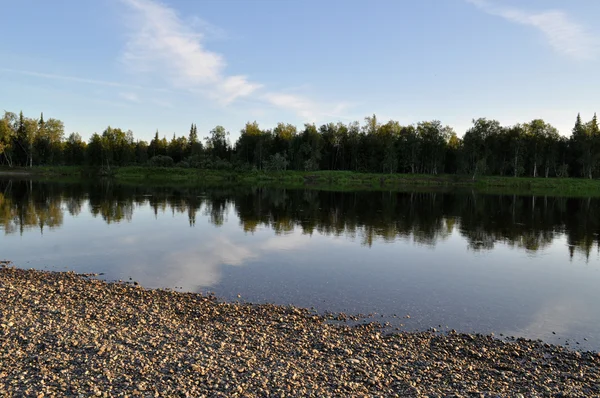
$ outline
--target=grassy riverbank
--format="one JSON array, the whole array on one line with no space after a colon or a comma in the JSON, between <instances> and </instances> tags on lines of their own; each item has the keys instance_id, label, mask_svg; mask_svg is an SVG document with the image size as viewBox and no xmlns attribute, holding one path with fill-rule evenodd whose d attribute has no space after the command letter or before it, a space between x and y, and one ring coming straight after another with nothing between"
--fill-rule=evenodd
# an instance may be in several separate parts
<instances>
[{"instance_id":1,"label":"grassy riverbank","mask_svg":"<svg viewBox=\"0 0 600 398\"><path fill-rule=\"evenodd\" d=\"M296 171L274 172L239 172L175 168L133 167L113 168L108 177L124 183L140 183L176 185L236 184L275 185L289 187L308 187L341 190L398 190L410 187L449 188L464 188L496 193L528 193L544 195L589 196L600 196L600 180L594 180L570 178L525 178L486 176L480 176L473 180L472 176L450 175L376 174L334 171L300 172ZM31 169L0 169L0 175L24 176L29 175L45 178L86 178L99 176L98 170L79 167L38 167Z\"/></svg>"},{"instance_id":2,"label":"grassy riverbank","mask_svg":"<svg viewBox=\"0 0 600 398\"><path fill-rule=\"evenodd\" d=\"M54 273L3 267L0 271L0 343L0 395L4 397L29 396L206 396L226 397L299 396L305 397L354 396L485 396L598 396L600 392L600 356L593 352L574 352L561 347L521 339L505 343L489 336L452 333L445 335L426 332L385 335L376 324L358 326L334 325L304 309L286 306L222 303L203 295L161 290L149 290L120 283L107 283L71 273Z\"/></svg>"}]
</instances>

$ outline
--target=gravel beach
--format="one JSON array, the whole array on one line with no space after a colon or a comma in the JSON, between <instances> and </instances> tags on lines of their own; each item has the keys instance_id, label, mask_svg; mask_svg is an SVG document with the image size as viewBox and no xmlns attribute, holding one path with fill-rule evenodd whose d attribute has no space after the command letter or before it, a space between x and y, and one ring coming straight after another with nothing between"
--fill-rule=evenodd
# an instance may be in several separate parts
<instances>
[{"instance_id":1,"label":"gravel beach","mask_svg":"<svg viewBox=\"0 0 600 398\"><path fill-rule=\"evenodd\" d=\"M349 397L587 397L600 396L600 356L594 352L574 352L565 348L521 339L511 342L504 342L489 336L452 333L445 335L426 332L385 335L375 324L356 326L335 325L305 309L281 306L222 303L204 295L161 290L150 290L128 284L104 282L72 273L45 272L2 267L0 274L0 397L95 396L114 397L326 397L330 396Z\"/></svg>"}]
</instances>

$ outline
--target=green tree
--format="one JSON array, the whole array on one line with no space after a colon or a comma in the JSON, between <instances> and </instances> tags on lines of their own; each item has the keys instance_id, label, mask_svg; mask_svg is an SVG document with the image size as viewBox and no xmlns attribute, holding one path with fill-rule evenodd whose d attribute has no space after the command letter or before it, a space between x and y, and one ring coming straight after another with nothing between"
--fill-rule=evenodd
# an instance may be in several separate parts
<instances>
[{"instance_id":1,"label":"green tree","mask_svg":"<svg viewBox=\"0 0 600 398\"><path fill-rule=\"evenodd\" d=\"M215 159L225 160L229 160L230 151L229 132L227 132L223 126L217 126L210 131L210 135L205 138L207 144L206 145L209 155Z\"/></svg>"},{"instance_id":2,"label":"green tree","mask_svg":"<svg viewBox=\"0 0 600 398\"><path fill-rule=\"evenodd\" d=\"M600 171L600 131L597 119L596 113L595 112L591 121L587 123L585 127L591 152L592 154L590 161L590 166L591 172L587 175L590 179L594 173L598 174Z\"/></svg>"},{"instance_id":3,"label":"green tree","mask_svg":"<svg viewBox=\"0 0 600 398\"><path fill-rule=\"evenodd\" d=\"M548 178L551 170L555 171L560 158L559 157L559 150L561 138L559 133L557 129L549 124L546 123L544 127L543 144L543 149L544 176Z\"/></svg>"},{"instance_id":4,"label":"green tree","mask_svg":"<svg viewBox=\"0 0 600 398\"><path fill-rule=\"evenodd\" d=\"M141 164L145 164L148 160L148 143L145 141L139 140L136 142L135 149L135 159L136 163Z\"/></svg>"},{"instance_id":5,"label":"green tree","mask_svg":"<svg viewBox=\"0 0 600 398\"><path fill-rule=\"evenodd\" d=\"M111 128L109 125L102 135L102 145L103 163L109 170L112 165L123 166L131 163L135 156L135 145L132 131L125 132L118 128Z\"/></svg>"},{"instance_id":6,"label":"green tree","mask_svg":"<svg viewBox=\"0 0 600 398\"><path fill-rule=\"evenodd\" d=\"M524 149L525 139L525 128L521 125L517 124L517 125L505 129L505 134L507 135L512 161L512 166L513 176L517 177L523 174L524 170L523 161L522 161Z\"/></svg>"},{"instance_id":7,"label":"green tree","mask_svg":"<svg viewBox=\"0 0 600 398\"><path fill-rule=\"evenodd\" d=\"M288 154L287 158L291 158L291 145L293 140L297 135L297 130L296 126L290 124L278 123L276 127L273 130L273 134L272 151L275 153Z\"/></svg>"},{"instance_id":8,"label":"green tree","mask_svg":"<svg viewBox=\"0 0 600 398\"><path fill-rule=\"evenodd\" d=\"M259 127L258 123L255 121L253 122L247 122L244 128L240 132L240 136L235 146L236 153L240 159L258 169L262 169L263 162L269 152L272 139L271 131L262 131Z\"/></svg>"},{"instance_id":9,"label":"green tree","mask_svg":"<svg viewBox=\"0 0 600 398\"><path fill-rule=\"evenodd\" d=\"M164 136L162 140L159 136L159 133L157 129L154 137L151 141L148 148L148 157L161 156L167 156L167 151L168 145Z\"/></svg>"},{"instance_id":10,"label":"green tree","mask_svg":"<svg viewBox=\"0 0 600 398\"><path fill-rule=\"evenodd\" d=\"M444 163L447 137L449 133L449 129L442 126L440 121L435 120L430 122L420 122L417 126L417 133L421 141L422 151L421 153L422 157L421 161L424 168L423 171L432 174L439 174L441 167Z\"/></svg>"},{"instance_id":11,"label":"green tree","mask_svg":"<svg viewBox=\"0 0 600 398\"><path fill-rule=\"evenodd\" d=\"M299 169L309 171L314 171L319 169L320 162L322 154L321 152L324 142L315 125L306 123L302 133L296 138L299 142L298 150L296 154Z\"/></svg>"},{"instance_id":12,"label":"green tree","mask_svg":"<svg viewBox=\"0 0 600 398\"><path fill-rule=\"evenodd\" d=\"M556 129L550 125L546 123L541 119L536 119L525 125L526 141L528 148L528 157L531 164L533 178L538 176L538 168L549 162L549 158L555 158L554 151L549 149L552 141L557 139L558 133Z\"/></svg>"},{"instance_id":13,"label":"green tree","mask_svg":"<svg viewBox=\"0 0 600 398\"><path fill-rule=\"evenodd\" d=\"M380 170L385 173L395 173L398 169L399 162L398 155L398 149L402 128L398 122L390 120L390 121L380 127L377 136L377 146L381 148L381 163Z\"/></svg>"},{"instance_id":14,"label":"green tree","mask_svg":"<svg viewBox=\"0 0 600 398\"><path fill-rule=\"evenodd\" d=\"M447 145L445 163L445 172L454 174L458 172L459 168L460 151L462 150L462 140L457 136L456 132L453 131L449 133L447 140Z\"/></svg>"},{"instance_id":15,"label":"green tree","mask_svg":"<svg viewBox=\"0 0 600 398\"><path fill-rule=\"evenodd\" d=\"M13 113L5 111L3 116L0 120L0 158L2 162L10 167L13 167L13 153L17 124L17 116Z\"/></svg>"},{"instance_id":16,"label":"green tree","mask_svg":"<svg viewBox=\"0 0 600 398\"><path fill-rule=\"evenodd\" d=\"M195 124L192 124L191 126L187 144L188 144L187 156L197 156L201 154L203 149L201 143L198 138L197 128Z\"/></svg>"},{"instance_id":17,"label":"green tree","mask_svg":"<svg viewBox=\"0 0 600 398\"><path fill-rule=\"evenodd\" d=\"M173 133L173 137L169 144L167 150L167 155L172 158L175 163L179 163L185 158L187 150L189 147L186 137L177 137Z\"/></svg>"},{"instance_id":18,"label":"green tree","mask_svg":"<svg viewBox=\"0 0 600 398\"><path fill-rule=\"evenodd\" d=\"M416 127L413 125L402 127L399 146L400 157L404 169L412 174L418 173L420 170L420 163L422 147L420 138L417 131Z\"/></svg>"},{"instance_id":19,"label":"green tree","mask_svg":"<svg viewBox=\"0 0 600 398\"><path fill-rule=\"evenodd\" d=\"M582 122L580 114L578 114L576 120L575 125L572 131L571 140L571 145L575 162L580 166L580 176L585 177L592 178L592 171L593 157L591 137L588 134L586 127Z\"/></svg>"},{"instance_id":20,"label":"green tree","mask_svg":"<svg viewBox=\"0 0 600 398\"><path fill-rule=\"evenodd\" d=\"M70 165L82 165L85 160L86 149L86 145L81 136L77 133L71 133L67 139L64 146L64 152L63 156L65 164Z\"/></svg>"},{"instance_id":21,"label":"green tree","mask_svg":"<svg viewBox=\"0 0 600 398\"><path fill-rule=\"evenodd\" d=\"M474 179L477 174L485 173L488 167L489 162L488 158L492 155L491 150L491 141L502 133L502 128L500 124L497 120L489 120L485 118L473 119L473 126L464 134L463 141L464 158L466 161L466 171L472 174Z\"/></svg>"},{"instance_id":22,"label":"green tree","mask_svg":"<svg viewBox=\"0 0 600 398\"><path fill-rule=\"evenodd\" d=\"M54 118L49 118L44 124L44 133L47 138L49 142L49 150L48 157L46 160L48 164L57 164L61 161L60 157L62 152L62 147L64 139L64 125L62 121Z\"/></svg>"},{"instance_id":23,"label":"green tree","mask_svg":"<svg viewBox=\"0 0 600 398\"><path fill-rule=\"evenodd\" d=\"M88 164L92 166L102 166L103 162L104 162L103 157L103 142L102 138L98 133L94 133L90 138L87 148L86 155Z\"/></svg>"},{"instance_id":24,"label":"green tree","mask_svg":"<svg viewBox=\"0 0 600 398\"><path fill-rule=\"evenodd\" d=\"M13 140L13 145L16 147L15 160L19 165L33 167L33 144L37 134L38 126L38 121L24 117L23 112L20 112L17 124L16 133Z\"/></svg>"},{"instance_id":25,"label":"green tree","mask_svg":"<svg viewBox=\"0 0 600 398\"><path fill-rule=\"evenodd\" d=\"M271 155L268 161L265 161L265 169L273 171L282 171L286 170L289 163L287 159L285 154L281 155L280 153L276 153L275 155Z\"/></svg>"},{"instance_id":26,"label":"green tree","mask_svg":"<svg viewBox=\"0 0 600 398\"><path fill-rule=\"evenodd\" d=\"M43 114L42 114L38 123L37 133L33 140L33 152L38 164L52 165L60 162L62 153L64 137L64 126L63 122L57 119L51 118L44 122Z\"/></svg>"}]
</instances>

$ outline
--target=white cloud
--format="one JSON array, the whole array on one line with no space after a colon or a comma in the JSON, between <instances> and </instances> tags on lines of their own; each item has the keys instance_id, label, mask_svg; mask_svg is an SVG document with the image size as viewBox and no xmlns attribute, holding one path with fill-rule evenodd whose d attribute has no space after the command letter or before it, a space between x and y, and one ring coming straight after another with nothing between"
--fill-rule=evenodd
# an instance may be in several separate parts
<instances>
[{"instance_id":1,"label":"white cloud","mask_svg":"<svg viewBox=\"0 0 600 398\"><path fill-rule=\"evenodd\" d=\"M573 297L570 295L565 295L561 293L558 296L550 298L543 302L539 309L531 316L529 323L522 327L505 330L502 333L508 336L519 336L528 338L541 339L547 342L557 342L556 338L574 337L585 332L591 320L590 315L593 311L588 302L579 297Z\"/></svg>"},{"instance_id":2,"label":"white cloud","mask_svg":"<svg viewBox=\"0 0 600 398\"><path fill-rule=\"evenodd\" d=\"M294 94L269 92L263 95L263 99L271 105L294 112L307 121L316 122L324 118L339 118L346 119L342 114L349 105L345 103L329 104L318 103L303 96Z\"/></svg>"},{"instance_id":3,"label":"white cloud","mask_svg":"<svg viewBox=\"0 0 600 398\"><path fill-rule=\"evenodd\" d=\"M247 96L262 86L249 81L244 75L226 76L224 72L226 63L222 55L210 51L204 48L203 42L204 36L184 24L174 10L160 3L149 0L122 0L135 11L133 20L129 22L134 27L128 41L123 56L124 63L137 72L155 72L166 77L173 84L179 88L200 88L206 90L214 98L224 103L229 103L237 98Z\"/></svg>"},{"instance_id":4,"label":"white cloud","mask_svg":"<svg viewBox=\"0 0 600 398\"><path fill-rule=\"evenodd\" d=\"M220 283L222 276L221 267L225 265L234 266L242 266L246 262L258 256L248 247L233 243L229 238L221 235L216 237L206 245L172 253L166 254L162 260L169 266L164 270L156 270L155 280L160 280L163 286L181 286L187 291L194 291L201 287L210 287Z\"/></svg>"},{"instance_id":5,"label":"white cloud","mask_svg":"<svg viewBox=\"0 0 600 398\"><path fill-rule=\"evenodd\" d=\"M547 40L549 45L557 52L576 59L588 59L595 58L600 47L600 43L598 39L588 32L586 28L580 24L572 20L568 15L561 11L555 10L551 10L540 12L529 12L515 8L498 6L486 0L465 0L489 14L499 16L512 22L530 26L536 28L544 35Z\"/></svg>"},{"instance_id":6,"label":"white cloud","mask_svg":"<svg viewBox=\"0 0 600 398\"><path fill-rule=\"evenodd\" d=\"M315 243L311 236L302 233L298 227L294 227L294 230L287 235L275 235L256 246L263 256L267 257L272 256L273 252L282 251L295 251L306 250L305 247ZM322 235L319 239L326 239L329 246L343 246L352 245L349 241L336 238L335 236Z\"/></svg>"},{"instance_id":7,"label":"white cloud","mask_svg":"<svg viewBox=\"0 0 600 398\"><path fill-rule=\"evenodd\" d=\"M307 120L313 120L315 117L315 109L316 107L314 103L300 96L290 94L278 93L268 93L263 96L267 102L278 107L294 111Z\"/></svg>"},{"instance_id":8,"label":"white cloud","mask_svg":"<svg viewBox=\"0 0 600 398\"><path fill-rule=\"evenodd\" d=\"M128 101L138 103L140 102L140 100L137 94L132 92L122 92L118 94L122 98Z\"/></svg>"},{"instance_id":9,"label":"white cloud","mask_svg":"<svg viewBox=\"0 0 600 398\"><path fill-rule=\"evenodd\" d=\"M249 84L244 76L230 76L223 81L221 86L222 94L222 101L225 103L229 103L239 97L243 97L248 96L253 93L257 89L263 86L259 84Z\"/></svg>"},{"instance_id":10,"label":"white cloud","mask_svg":"<svg viewBox=\"0 0 600 398\"><path fill-rule=\"evenodd\" d=\"M208 40L210 39L219 40L224 40L230 38L230 34L221 28L212 24L209 22L196 16L192 16L189 20L192 28L201 30L205 34L204 38Z\"/></svg>"},{"instance_id":11,"label":"white cloud","mask_svg":"<svg viewBox=\"0 0 600 398\"><path fill-rule=\"evenodd\" d=\"M191 23L187 24L178 16L175 10L154 0L121 0L135 11L132 20L128 22L133 28L123 55L123 62L135 72L154 73L165 78L173 85L216 100L225 106L238 99L245 98L295 112L304 120L313 122L324 116L334 116L340 113L346 108L346 104L322 104L302 96L268 91L258 94L263 85L249 80L246 75L227 75L225 70L227 63L222 55L205 48L206 35L219 38L227 37L223 31L196 17L191 17ZM198 32L193 28L200 28L203 33Z\"/></svg>"},{"instance_id":12,"label":"white cloud","mask_svg":"<svg viewBox=\"0 0 600 398\"><path fill-rule=\"evenodd\" d=\"M169 89L144 86L126 83L73 76L4 68L0 68L0 72L12 73L62 81L110 87L124 90L115 94L129 102L140 102L141 98L134 91L176 92L183 91L210 98L225 106L239 99L246 99L246 113L258 114L265 112L265 105L293 112L306 122L318 122L326 118L350 119L342 114L350 105L343 103L328 103L316 101L305 96L290 92L294 87L281 92L267 91L261 83L250 81L246 75L229 75L225 73L226 61L222 55L206 49L204 43L207 37L222 39L228 37L224 31L195 16L188 18L189 24L184 23L173 9L155 0L120 0L135 12L128 14L127 25L131 29L121 59L131 72L151 74L159 80L164 79L170 85ZM158 106L172 108L173 104L166 99L145 99ZM196 32L194 28L201 29L202 33Z\"/></svg>"},{"instance_id":13,"label":"white cloud","mask_svg":"<svg viewBox=\"0 0 600 398\"><path fill-rule=\"evenodd\" d=\"M294 232L289 235L285 235L275 236L268 239L263 242L258 246L260 250L268 255L275 251L286 251L297 250L310 244L311 240L310 236L304 235Z\"/></svg>"}]
</instances>

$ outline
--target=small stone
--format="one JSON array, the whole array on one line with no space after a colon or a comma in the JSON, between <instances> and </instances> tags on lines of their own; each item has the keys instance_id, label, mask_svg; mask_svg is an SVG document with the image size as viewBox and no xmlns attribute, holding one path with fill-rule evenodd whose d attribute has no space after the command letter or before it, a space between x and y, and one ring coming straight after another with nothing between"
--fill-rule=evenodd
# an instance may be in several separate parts
<instances>
[{"instance_id":1,"label":"small stone","mask_svg":"<svg viewBox=\"0 0 600 398\"><path fill-rule=\"evenodd\" d=\"M125 285L101 282L67 273L52 273L15 269L0 269L0 286L3 290L0 311L3 327L0 331L3 361L0 371L0 396L80 396L206 396L375 396L486 397L503 396L524 397L518 390L542 396L556 396L559 389L573 396L592 396L600 383L598 368L600 353L574 352L559 346L519 338L510 342L494 339L492 335L448 333L406 332L386 334L377 323L349 326L328 323L332 319L304 310L267 304L257 305L218 301L215 297L174 291L135 289ZM37 307L30 305L36 301L43 303Z\"/></svg>"}]
</instances>

